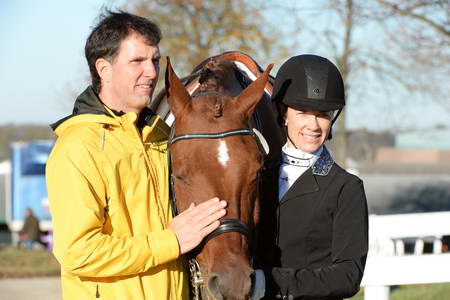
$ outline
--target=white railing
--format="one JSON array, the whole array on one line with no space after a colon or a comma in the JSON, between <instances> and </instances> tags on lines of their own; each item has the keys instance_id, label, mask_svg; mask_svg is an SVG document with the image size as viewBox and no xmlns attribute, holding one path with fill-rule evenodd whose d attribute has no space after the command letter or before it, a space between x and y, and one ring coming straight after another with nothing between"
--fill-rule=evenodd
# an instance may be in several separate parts
<instances>
[{"instance_id":1,"label":"white railing","mask_svg":"<svg viewBox=\"0 0 450 300\"><path fill-rule=\"evenodd\" d=\"M389 300L390 285L398 285L450 282L450 273L447 268L450 264L450 253L442 253L442 237L450 234L450 212L437 212L433 213L423 213L388 215L379 216L375 215L369 215L369 252L364 275L361 285L365 287L365 300ZM405 241L409 239L414 241L414 254L405 256ZM423 254L425 242L433 244L433 254Z\"/></svg>"}]
</instances>

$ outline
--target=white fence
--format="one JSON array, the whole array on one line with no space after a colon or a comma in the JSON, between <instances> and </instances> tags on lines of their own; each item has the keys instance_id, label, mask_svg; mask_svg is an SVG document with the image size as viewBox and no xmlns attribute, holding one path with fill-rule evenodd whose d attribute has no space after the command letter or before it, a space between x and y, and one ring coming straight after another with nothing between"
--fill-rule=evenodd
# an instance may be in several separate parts
<instances>
[{"instance_id":1,"label":"white fence","mask_svg":"<svg viewBox=\"0 0 450 300\"><path fill-rule=\"evenodd\" d=\"M369 252L362 284L365 288L365 300L389 300L390 285L399 285L450 282L450 253L442 253L442 237L450 234L450 212L436 212L434 213L425 213L390 215L379 216L374 214L369 217ZM405 243L408 239L414 241L414 253L410 255L405 255ZM425 243L432 243L432 254L423 254Z\"/></svg>"}]
</instances>

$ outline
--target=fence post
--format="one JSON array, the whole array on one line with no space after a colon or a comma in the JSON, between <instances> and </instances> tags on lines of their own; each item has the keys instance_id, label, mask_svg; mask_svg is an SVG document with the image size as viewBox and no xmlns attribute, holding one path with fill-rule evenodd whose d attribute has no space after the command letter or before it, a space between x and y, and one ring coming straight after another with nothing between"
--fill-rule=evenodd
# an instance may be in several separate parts
<instances>
[{"instance_id":1,"label":"fence post","mask_svg":"<svg viewBox=\"0 0 450 300\"><path fill-rule=\"evenodd\" d=\"M364 293L364 300L389 300L390 288L389 286L365 286Z\"/></svg>"},{"instance_id":2,"label":"fence post","mask_svg":"<svg viewBox=\"0 0 450 300\"><path fill-rule=\"evenodd\" d=\"M414 253L416 255L422 255L424 251L424 247L425 243L423 238L417 238L415 242Z\"/></svg>"},{"instance_id":3,"label":"fence post","mask_svg":"<svg viewBox=\"0 0 450 300\"><path fill-rule=\"evenodd\" d=\"M442 240L442 236L437 236L433 243L433 254L442 254L442 249L443 245Z\"/></svg>"}]
</instances>

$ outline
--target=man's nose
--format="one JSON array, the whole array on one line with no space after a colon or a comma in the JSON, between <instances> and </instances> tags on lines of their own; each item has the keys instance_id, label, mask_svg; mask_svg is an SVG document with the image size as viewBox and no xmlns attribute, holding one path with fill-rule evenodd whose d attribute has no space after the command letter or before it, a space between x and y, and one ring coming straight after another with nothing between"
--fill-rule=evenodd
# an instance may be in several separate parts
<instances>
[{"instance_id":1,"label":"man's nose","mask_svg":"<svg viewBox=\"0 0 450 300\"><path fill-rule=\"evenodd\" d=\"M154 79L158 77L159 69L159 67L155 65L153 61L147 61L144 65L144 76L150 78L150 79Z\"/></svg>"}]
</instances>

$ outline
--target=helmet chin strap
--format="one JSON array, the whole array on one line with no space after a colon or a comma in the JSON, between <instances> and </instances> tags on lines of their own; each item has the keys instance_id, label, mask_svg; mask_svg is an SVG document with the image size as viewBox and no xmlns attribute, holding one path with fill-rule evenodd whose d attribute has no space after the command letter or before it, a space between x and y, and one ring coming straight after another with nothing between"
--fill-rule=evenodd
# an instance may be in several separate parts
<instances>
[{"instance_id":1,"label":"helmet chin strap","mask_svg":"<svg viewBox=\"0 0 450 300\"><path fill-rule=\"evenodd\" d=\"M344 109L339 109L331 122L330 128L331 130L331 128L335 122L342 111Z\"/></svg>"},{"instance_id":2,"label":"helmet chin strap","mask_svg":"<svg viewBox=\"0 0 450 300\"><path fill-rule=\"evenodd\" d=\"M286 123L284 126L285 133L287 137L287 138L290 142L295 148L295 149L299 149L298 148L291 138L290 138L289 134Z\"/></svg>"}]
</instances>

